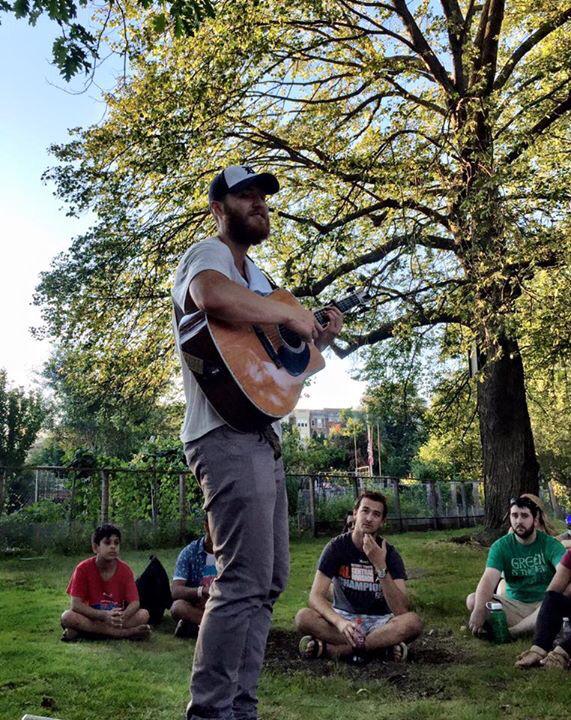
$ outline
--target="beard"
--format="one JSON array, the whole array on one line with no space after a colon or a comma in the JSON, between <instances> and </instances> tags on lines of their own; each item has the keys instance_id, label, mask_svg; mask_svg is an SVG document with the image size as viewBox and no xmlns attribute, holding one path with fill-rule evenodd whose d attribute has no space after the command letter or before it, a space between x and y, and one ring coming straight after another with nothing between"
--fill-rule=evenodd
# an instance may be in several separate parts
<instances>
[{"instance_id":1,"label":"beard","mask_svg":"<svg viewBox=\"0 0 571 720\"><path fill-rule=\"evenodd\" d=\"M514 533L519 537L524 540L528 538L534 533L535 527L532 525L531 527L526 529L522 526L518 526L514 527L512 526Z\"/></svg>"},{"instance_id":2,"label":"beard","mask_svg":"<svg viewBox=\"0 0 571 720\"><path fill-rule=\"evenodd\" d=\"M226 206L225 210L228 236L235 242L240 245L249 246L259 244L269 236L269 220L265 217L263 223L259 221L262 216L245 216Z\"/></svg>"}]
</instances>

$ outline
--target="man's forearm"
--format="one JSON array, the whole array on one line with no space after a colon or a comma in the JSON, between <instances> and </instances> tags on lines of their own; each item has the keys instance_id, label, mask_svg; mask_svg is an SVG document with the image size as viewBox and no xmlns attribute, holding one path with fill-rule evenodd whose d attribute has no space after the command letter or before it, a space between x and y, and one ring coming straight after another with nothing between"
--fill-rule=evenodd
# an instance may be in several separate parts
<instances>
[{"instance_id":1,"label":"man's forearm","mask_svg":"<svg viewBox=\"0 0 571 720\"><path fill-rule=\"evenodd\" d=\"M228 322L234 322L280 324L286 322L291 311L288 305L268 296L264 297L259 295L218 273L209 272L208 276L203 278L199 275L190 285L190 294L199 309L203 310L215 317Z\"/></svg>"},{"instance_id":2,"label":"man's forearm","mask_svg":"<svg viewBox=\"0 0 571 720\"><path fill-rule=\"evenodd\" d=\"M101 621L105 621L106 617L106 611L91 607L77 598L72 598L71 607L72 610L92 620Z\"/></svg>"},{"instance_id":3,"label":"man's forearm","mask_svg":"<svg viewBox=\"0 0 571 720\"><path fill-rule=\"evenodd\" d=\"M202 594L200 591L200 587L176 586L172 588L171 594L173 601L178 600L183 600L193 603L200 599Z\"/></svg>"},{"instance_id":4,"label":"man's forearm","mask_svg":"<svg viewBox=\"0 0 571 720\"><path fill-rule=\"evenodd\" d=\"M399 588L395 583L391 575L388 572L385 577L379 581L385 599L391 611L395 615L399 615L408 612L410 607L408 597Z\"/></svg>"},{"instance_id":5,"label":"man's forearm","mask_svg":"<svg viewBox=\"0 0 571 720\"><path fill-rule=\"evenodd\" d=\"M334 610L330 601L324 597L314 594L310 594L309 601L309 606L318 613L333 626L336 627L340 616Z\"/></svg>"},{"instance_id":6,"label":"man's forearm","mask_svg":"<svg viewBox=\"0 0 571 720\"><path fill-rule=\"evenodd\" d=\"M479 583L476 590L474 601L474 605L475 609L483 609L487 602L491 601L495 588L493 584L483 578Z\"/></svg>"}]
</instances>

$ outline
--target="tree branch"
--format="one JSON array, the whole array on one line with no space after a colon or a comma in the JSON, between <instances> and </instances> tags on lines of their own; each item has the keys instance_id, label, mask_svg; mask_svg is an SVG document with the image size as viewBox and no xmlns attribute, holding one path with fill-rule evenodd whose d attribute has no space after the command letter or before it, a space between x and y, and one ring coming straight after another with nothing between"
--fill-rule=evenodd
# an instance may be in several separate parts
<instances>
[{"instance_id":1,"label":"tree branch","mask_svg":"<svg viewBox=\"0 0 571 720\"><path fill-rule=\"evenodd\" d=\"M475 44L479 52L474 64L474 72L473 76L477 83L483 80L482 94L486 95L491 92L496 69L499 40L505 7L505 0L487 0L482 14Z\"/></svg>"},{"instance_id":2,"label":"tree branch","mask_svg":"<svg viewBox=\"0 0 571 720\"><path fill-rule=\"evenodd\" d=\"M409 243L415 243L424 247L449 251L454 251L453 240L435 235L426 236L396 236L382 245L349 261L340 264L330 273L310 285L299 286L293 289L292 293L297 296L304 297L310 296L314 297L318 295L327 287L339 278L365 265L380 261L390 253L399 248Z\"/></svg>"},{"instance_id":3,"label":"tree branch","mask_svg":"<svg viewBox=\"0 0 571 720\"><path fill-rule=\"evenodd\" d=\"M346 357L362 347L368 345L372 345L380 341L388 339L394 336L396 330L403 325L412 325L415 327L428 327L446 323L451 323L464 324L463 319L459 316L445 312L433 312L429 311L420 315L416 313L411 313L391 321L382 324L376 329L364 335L354 337L350 343L346 346L342 347L335 343L330 346L338 357L342 358Z\"/></svg>"},{"instance_id":4,"label":"tree branch","mask_svg":"<svg viewBox=\"0 0 571 720\"><path fill-rule=\"evenodd\" d=\"M395 10L402 20L412 41L416 52L421 56L427 67L435 79L444 89L448 95L452 95L455 89L453 84L444 67L440 62L438 58L431 48L407 6L405 0L391 0Z\"/></svg>"},{"instance_id":5,"label":"tree branch","mask_svg":"<svg viewBox=\"0 0 571 720\"><path fill-rule=\"evenodd\" d=\"M530 147L540 134L554 123L567 112L571 109L571 90L565 99L556 107L529 130L526 134L526 139L520 143L507 155L506 160L508 164L512 162L516 159L529 147Z\"/></svg>"},{"instance_id":6,"label":"tree branch","mask_svg":"<svg viewBox=\"0 0 571 720\"><path fill-rule=\"evenodd\" d=\"M464 20L461 9L457 0L441 0L441 4L447 21L447 31L453 60L455 84L461 94L465 92L466 86L462 58L463 33L464 27Z\"/></svg>"},{"instance_id":7,"label":"tree branch","mask_svg":"<svg viewBox=\"0 0 571 720\"><path fill-rule=\"evenodd\" d=\"M380 210L389 209L408 209L415 210L436 221L440 224L449 229L449 219L448 217L429 207L411 200L397 200L393 198L386 198L378 202L349 214L339 219L326 224L319 223L314 219L295 215L280 211L279 215L285 218L301 224L311 225L323 235L327 234L354 221L363 217L367 217Z\"/></svg>"},{"instance_id":8,"label":"tree branch","mask_svg":"<svg viewBox=\"0 0 571 720\"><path fill-rule=\"evenodd\" d=\"M543 39L556 29L566 23L571 17L571 6L550 21L546 22L533 33L515 50L498 75L494 83L493 89L497 90L503 87L511 75L518 62Z\"/></svg>"}]
</instances>

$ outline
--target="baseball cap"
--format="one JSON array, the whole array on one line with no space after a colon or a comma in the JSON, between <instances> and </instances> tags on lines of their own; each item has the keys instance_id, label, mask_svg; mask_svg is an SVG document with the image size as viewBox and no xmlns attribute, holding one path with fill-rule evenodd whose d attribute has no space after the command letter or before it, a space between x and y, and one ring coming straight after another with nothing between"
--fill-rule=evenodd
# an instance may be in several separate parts
<instances>
[{"instance_id":1,"label":"baseball cap","mask_svg":"<svg viewBox=\"0 0 571 720\"><path fill-rule=\"evenodd\" d=\"M227 193L236 193L253 184L257 185L265 194L274 194L280 189L278 180L272 173L256 173L252 167L245 165L234 165L226 168L214 178L210 185L209 192L209 202L222 200Z\"/></svg>"}]
</instances>

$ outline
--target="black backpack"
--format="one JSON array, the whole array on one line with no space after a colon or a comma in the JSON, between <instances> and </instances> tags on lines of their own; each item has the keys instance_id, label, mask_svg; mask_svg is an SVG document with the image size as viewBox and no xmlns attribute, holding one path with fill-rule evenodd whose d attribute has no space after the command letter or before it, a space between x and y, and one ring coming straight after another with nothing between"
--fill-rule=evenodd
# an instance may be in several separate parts
<instances>
[{"instance_id":1,"label":"black backpack","mask_svg":"<svg viewBox=\"0 0 571 720\"><path fill-rule=\"evenodd\" d=\"M145 569L136 579L136 584L138 589L140 602L140 607L147 610L150 616L150 623L154 625L158 624L162 620L165 610L170 608L172 604L172 599L168 574L158 558L152 554Z\"/></svg>"}]
</instances>

